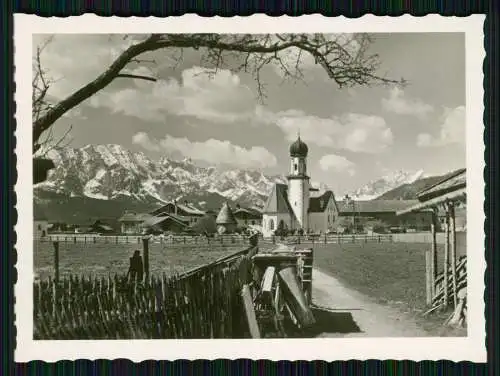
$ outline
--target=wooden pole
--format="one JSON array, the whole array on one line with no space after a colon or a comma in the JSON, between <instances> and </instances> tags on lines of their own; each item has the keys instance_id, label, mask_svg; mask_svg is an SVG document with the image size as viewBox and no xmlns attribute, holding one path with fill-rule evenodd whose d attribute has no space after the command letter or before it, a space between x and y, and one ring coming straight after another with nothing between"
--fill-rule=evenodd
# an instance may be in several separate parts
<instances>
[{"instance_id":1,"label":"wooden pole","mask_svg":"<svg viewBox=\"0 0 500 376\"><path fill-rule=\"evenodd\" d=\"M451 265L452 279L453 295L454 307L456 307L458 303L457 292L457 286L456 263L456 234L455 215L455 211L454 204L450 202L449 206L450 216L450 243L451 247L450 251L451 255Z\"/></svg>"},{"instance_id":2,"label":"wooden pole","mask_svg":"<svg viewBox=\"0 0 500 376\"><path fill-rule=\"evenodd\" d=\"M54 280L55 278L55 283L58 284L59 282L59 243L60 242L57 241L53 242L54 252L54 265L55 275Z\"/></svg>"},{"instance_id":3,"label":"wooden pole","mask_svg":"<svg viewBox=\"0 0 500 376\"><path fill-rule=\"evenodd\" d=\"M426 303L429 307L432 303L432 299L433 295L432 290L433 290L432 285L432 250L430 249L426 249L425 256L426 281Z\"/></svg>"},{"instance_id":4,"label":"wooden pole","mask_svg":"<svg viewBox=\"0 0 500 376\"><path fill-rule=\"evenodd\" d=\"M447 205L445 205L445 238L444 261L443 277L444 285L444 308L447 308L449 295L448 288L448 276L449 256L450 240L449 211Z\"/></svg>"},{"instance_id":5,"label":"wooden pole","mask_svg":"<svg viewBox=\"0 0 500 376\"><path fill-rule=\"evenodd\" d=\"M436 293L436 288L435 284L437 276L438 265L437 258L437 243L436 236L437 216L436 209L433 209L431 215L432 215L431 222L431 254L432 262L431 266L432 274L432 292L433 298Z\"/></svg>"},{"instance_id":6,"label":"wooden pole","mask_svg":"<svg viewBox=\"0 0 500 376\"><path fill-rule=\"evenodd\" d=\"M149 238L147 237L143 237L142 242L143 240L143 254L144 274L144 281L148 281L149 277Z\"/></svg>"}]
</instances>

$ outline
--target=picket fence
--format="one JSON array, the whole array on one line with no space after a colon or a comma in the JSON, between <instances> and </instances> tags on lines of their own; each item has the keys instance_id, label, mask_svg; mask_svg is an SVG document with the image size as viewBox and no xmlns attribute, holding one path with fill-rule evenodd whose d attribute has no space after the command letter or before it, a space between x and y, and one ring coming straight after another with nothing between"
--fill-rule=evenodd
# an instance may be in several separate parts
<instances>
[{"instance_id":1,"label":"picket fence","mask_svg":"<svg viewBox=\"0 0 500 376\"><path fill-rule=\"evenodd\" d=\"M176 276L154 276L144 283L128 282L123 275L106 278L93 278L73 275L62 279L57 283L52 280L34 282L34 338L39 340L56 339L148 339L169 338L173 339L186 338L244 338L248 329L242 324L242 310L240 292L243 285L251 280L251 258L257 251L257 247L252 247Z\"/></svg>"}]
</instances>

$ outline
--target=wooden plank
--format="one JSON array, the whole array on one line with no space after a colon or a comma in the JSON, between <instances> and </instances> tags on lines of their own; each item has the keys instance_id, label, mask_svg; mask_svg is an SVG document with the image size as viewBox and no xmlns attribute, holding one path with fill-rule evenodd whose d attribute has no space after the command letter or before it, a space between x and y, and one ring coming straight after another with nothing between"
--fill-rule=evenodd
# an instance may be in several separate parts
<instances>
[{"instance_id":1,"label":"wooden plank","mask_svg":"<svg viewBox=\"0 0 500 376\"><path fill-rule=\"evenodd\" d=\"M438 266L437 259L437 241L436 236L437 214L435 209L432 210L431 229L431 254L432 262L431 266L432 272L431 270L432 277L431 275L432 281L432 295L434 296L436 292L435 287L437 275L437 269L438 271L437 264Z\"/></svg>"},{"instance_id":2,"label":"wooden plank","mask_svg":"<svg viewBox=\"0 0 500 376\"><path fill-rule=\"evenodd\" d=\"M53 242L54 252L54 268L55 274L54 279L55 277L55 282L58 283L59 281L59 241L55 241L57 242Z\"/></svg>"},{"instance_id":3,"label":"wooden plank","mask_svg":"<svg viewBox=\"0 0 500 376\"><path fill-rule=\"evenodd\" d=\"M426 279L425 277L426 283L426 303L428 306L432 304L432 300L433 296L432 292L433 288L432 279L432 258L431 253L432 253L430 249L427 249L425 253Z\"/></svg>"},{"instance_id":4,"label":"wooden plank","mask_svg":"<svg viewBox=\"0 0 500 376\"><path fill-rule=\"evenodd\" d=\"M264 275L262 279L261 289L263 293L270 293L272 289L273 283L275 276L275 267L271 266L267 267L264 273Z\"/></svg>"},{"instance_id":5,"label":"wooden plank","mask_svg":"<svg viewBox=\"0 0 500 376\"><path fill-rule=\"evenodd\" d=\"M448 295L449 297L448 288L448 282L447 284L448 279L449 257L450 239L449 234L450 230L449 221L449 212L447 206L445 206L446 217L445 218L445 236L444 259L444 264L443 275L445 283L444 284L444 306L446 309L448 302Z\"/></svg>"},{"instance_id":6,"label":"wooden plank","mask_svg":"<svg viewBox=\"0 0 500 376\"><path fill-rule=\"evenodd\" d=\"M456 234L455 215L455 211L454 204L450 202L449 206L450 216L450 243L451 263L452 269L451 267L452 279L453 297L454 307L457 307L458 302L457 295L457 284L456 261Z\"/></svg>"},{"instance_id":7,"label":"wooden plank","mask_svg":"<svg viewBox=\"0 0 500 376\"><path fill-rule=\"evenodd\" d=\"M246 283L241 290L241 295L243 300L243 304L248 326L251 336L253 339L261 338L260 330L258 325L251 295L249 287Z\"/></svg>"}]
</instances>

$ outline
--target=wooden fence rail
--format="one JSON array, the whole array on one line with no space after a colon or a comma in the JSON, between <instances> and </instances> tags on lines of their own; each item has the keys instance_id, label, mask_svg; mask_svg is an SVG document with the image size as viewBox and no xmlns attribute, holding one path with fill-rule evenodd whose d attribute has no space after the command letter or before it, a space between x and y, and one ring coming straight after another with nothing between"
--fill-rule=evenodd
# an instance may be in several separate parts
<instances>
[{"instance_id":1,"label":"wooden fence rail","mask_svg":"<svg viewBox=\"0 0 500 376\"><path fill-rule=\"evenodd\" d=\"M389 234L377 234L373 235L357 234L352 235L319 235L291 236L281 237L277 236L267 237L261 237L260 242L274 244L280 242L300 244L331 244L356 243L393 242L393 236ZM236 235L225 235L209 238L202 236L177 236L155 237L150 237L150 243L159 244L165 246L173 245L177 247L181 246L220 244L224 245L233 244L248 244L249 238L246 236ZM113 236L71 235L64 234L62 235L51 235L42 238L38 238L39 241L44 242L78 243L93 244L140 244L143 236L127 236L123 235Z\"/></svg>"},{"instance_id":2,"label":"wooden fence rail","mask_svg":"<svg viewBox=\"0 0 500 376\"><path fill-rule=\"evenodd\" d=\"M177 276L153 276L145 283L129 283L124 276L116 276L105 278L93 278L74 275L61 279L57 284L53 279L34 282L34 339L132 339L177 338L233 338L244 337L246 328L241 323L241 305L239 293L243 285L251 279L251 263L250 258L257 250L253 247L223 258L212 263Z\"/></svg>"}]
</instances>

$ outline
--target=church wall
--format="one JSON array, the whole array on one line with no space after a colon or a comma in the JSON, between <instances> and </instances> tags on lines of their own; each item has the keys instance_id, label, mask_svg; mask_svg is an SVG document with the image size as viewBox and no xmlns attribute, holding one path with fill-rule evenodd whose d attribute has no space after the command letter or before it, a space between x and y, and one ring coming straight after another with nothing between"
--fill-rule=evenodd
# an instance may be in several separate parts
<instances>
[{"instance_id":1,"label":"church wall","mask_svg":"<svg viewBox=\"0 0 500 376\"><path fill-rule=\"evenodd\" d=\"M335 228L335 222L338 215L333 198L330 199L324 212L318 213L309 213L309 229L316 233L320 231L324 233Z\"/></svg>"},{"instance_id":2,"label":"church wall","mask_svg":"<svg viewBox=\"0 0 500 376\"><path fill-rule=\"evenodd\" d=\"M273 235L279 225L280 221L283 221L287 229L295 229L294 224L291 219L289 214L285 213L278 213L274 214L264 214L262 222L262 232L264 237L268 237ZM270 223L273 220L273 225L271 228Z\"/></svg>"}]
</instances>

